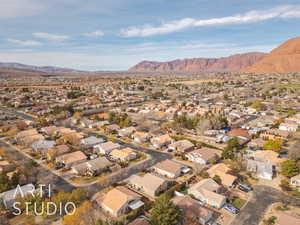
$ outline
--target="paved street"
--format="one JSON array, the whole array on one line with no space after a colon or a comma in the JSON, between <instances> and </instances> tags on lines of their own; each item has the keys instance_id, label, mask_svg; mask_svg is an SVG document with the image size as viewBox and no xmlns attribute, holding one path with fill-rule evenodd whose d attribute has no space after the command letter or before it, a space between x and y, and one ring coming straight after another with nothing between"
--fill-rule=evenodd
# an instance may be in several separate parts
<instances>
[{"instance_id":1,"label":"paved street","mask_svg":"<svg viewBox=\"0 0 300 225\"><path fill-rule=\"evenodd\" d=\"M249 202L247 204L236 217L232 223L230 224L233 225L258 225L260 220L262 219L266 211L270 205L276 202L280 202L283 201L288 202L293 205L300 207L300 199L288 196L281 192L271 187L267 186L255 186L254 188L253 195Z\"/></svg>"},{"instance_id":2,"label":"paved street","mask_svg":"<svg viewBox=\"0 0 300 225\"><path fill-rule=\"evenodd\" d=\"M36 119L35 117L24 113L18 111L13 109L1 106L0 105L0 110L10 113L15 114L15 115L27 120L31 120L32 121Z\"/></svg>"}]
</instances>

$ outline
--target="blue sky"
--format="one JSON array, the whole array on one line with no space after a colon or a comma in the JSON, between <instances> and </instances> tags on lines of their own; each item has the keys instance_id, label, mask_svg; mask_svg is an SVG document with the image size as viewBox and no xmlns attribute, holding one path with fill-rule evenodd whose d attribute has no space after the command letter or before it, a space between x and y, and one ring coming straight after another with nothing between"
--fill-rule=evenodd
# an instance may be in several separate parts
<instances>
[{"instance_id":1,"label":"blue sky","mask_svg":"<svg viewBox=\"0 0 300 225\"><path fill-rule=\"evenodd\" d=\"M285 40L299 36L300 18L300 0L150 0L0 0L1 5L0 12L0 62L17 62L34 65L51 65L86 70L124 70L143 60L167 61L179 58L208 57L218 57L253 51L268 52Z\"/></svg>"}]
</instances>

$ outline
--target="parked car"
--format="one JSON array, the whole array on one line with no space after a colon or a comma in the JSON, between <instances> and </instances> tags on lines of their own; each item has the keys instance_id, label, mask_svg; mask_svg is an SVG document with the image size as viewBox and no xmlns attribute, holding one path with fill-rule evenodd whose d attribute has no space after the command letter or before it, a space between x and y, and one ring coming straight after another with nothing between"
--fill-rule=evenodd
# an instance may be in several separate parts
<instances>
[{"instance_id":1,"label":"parked car","mask_svg":"<svg viewBox=\"0 0 300 225\"><path fill-rule=\"evenodd\" d=\"M91 155L90 155L89 159L90 157L90 161L91 160L98 158L98 155L97 154L93 154Z\"/></svg>"},{"instance_id":2,"label":"parked car","mask_svg":"<svg viewBox=\"0 0 300 225\"><path fill-rule=\"evenodd\" d=\"M233 214L238 214L239 212L239 210L233 206L228 204L224 206L224 209L228 211Z\"/></svg>"},{"instance_id":3,"label":"parked car","mask_svg":"<svg viewBox=\"0 0 300 225\"><path fill-rule=\"evenodd\" d=\"M239 184L238 187L238 189L244 192L248 192L253 190L252 186L245 184Z\"/></svg>"},{"instance_id":4,"label":"parked car","mask_svg":"<svg viewBox=\"0 0 300 225\"><path fill-rule=\"evenodd\" d=\"M207 225L222 225L218 223L213 221L209 221L208 220Z\"/></svg>"},{"instance_id":5,"label":"parked car","mask_svg":"<svg viewBox=\"0 0 300 225\"><path fill-rule=\"evenodd\" d=\"M55 170L58 170L64 168L64 164L57 164L55 168Z\"/></svg>"}]
</instances>

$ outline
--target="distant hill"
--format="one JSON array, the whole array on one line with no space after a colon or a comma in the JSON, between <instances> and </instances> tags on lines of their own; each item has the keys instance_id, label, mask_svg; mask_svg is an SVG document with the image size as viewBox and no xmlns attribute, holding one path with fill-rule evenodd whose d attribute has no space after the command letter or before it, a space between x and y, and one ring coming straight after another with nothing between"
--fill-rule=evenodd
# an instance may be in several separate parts
<instances>
[{"instance_id":1,"label":"distant hill","mask_svg":"<svg viewBox=\"0 0 300 225\"><path fill-rule=\"evenodd\" d=\"M227 57L217 58L199 58L183 59L179 59L172 61L166 62L144 61L141 62L129 69L129 71L148 72L156 72L179 71L188 71L192 72L197 71L238 71L247 67L251 66L261 59L262 59L265 53L255 52L251 52L253 53L238 54Z\"/></svg>"},{"instance_id":2,"label":"distant hill","mask_svg":"<svg viewBox=\"0 0 300 225\"><path fill-rule=\"evenodd\" d=\"M300 72L300 37L296 37L298 38L291 39L285 42L281 45L270 52L270 53L263 57L264 58L253 65L241 71L243 72L258 73L281 73L296 72Z\"/></svg>"},{"instance_id":3,"label":"distant hill","mask_svg":"<svg viewBox=\"0 0 300 225\"><path fill-rule=\"evenodd\" d=\"M77 71L73 69L72 69L56 67L52 66L36 66L28 65L17 63L10 63L12 62L6 63L1 63L0 61L0 68L14 69L27 70L33 71L46 72L64 72Z\"/></svg>"}]
</instances>

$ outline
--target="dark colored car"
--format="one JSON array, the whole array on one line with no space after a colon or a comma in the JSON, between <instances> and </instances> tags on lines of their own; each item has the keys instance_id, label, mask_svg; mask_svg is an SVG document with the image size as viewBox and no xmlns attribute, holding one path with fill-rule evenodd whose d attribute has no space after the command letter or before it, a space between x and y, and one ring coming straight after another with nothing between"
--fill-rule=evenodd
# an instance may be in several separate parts
<instances>
[{"instance_id":1,"label":"dark colored car","mask_svg":"<svg viewBox=\"0 0 300 225\"><path fill-rule=\"evenodd\" d=\"M253 189L250 185L244 184L240 184L239 186L238 184L238 189L244 192L248 192L253 190Z\"/></svg>"},{"instance_id":2,"label":"dark colored car","mask_svg":"<svg viewBox=\"0 0 300 225\"><path fill-rule=\"evenodd\" d=\"M228 211L233 214L238 214L239 212L239 210L233 206L229 204L228 204L224 206L224 209Z\"/></svg>"}]
</instances>

